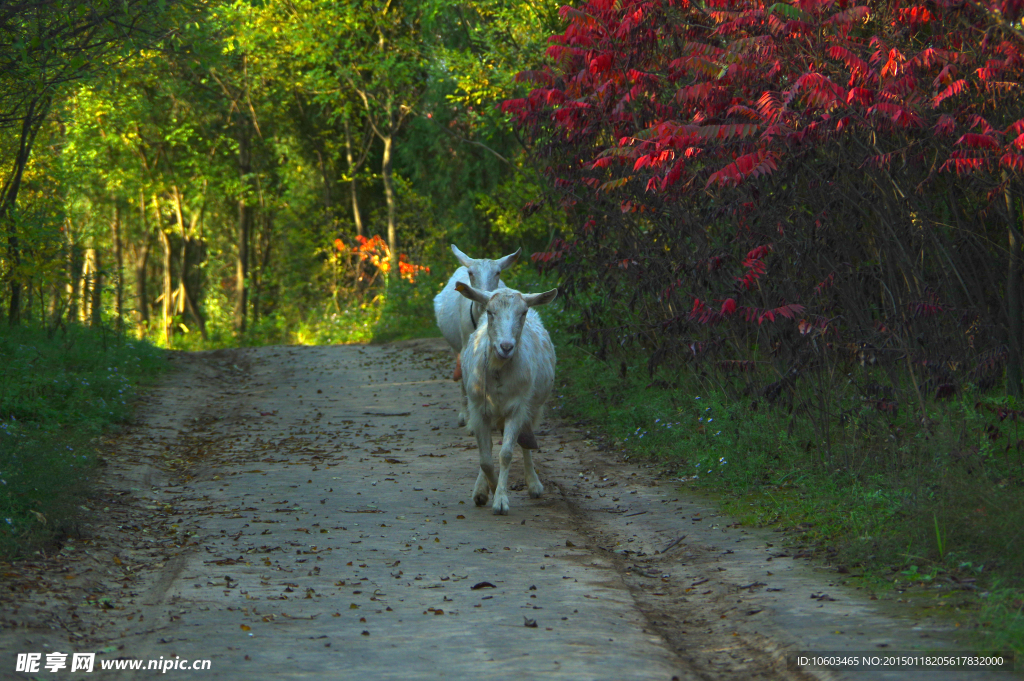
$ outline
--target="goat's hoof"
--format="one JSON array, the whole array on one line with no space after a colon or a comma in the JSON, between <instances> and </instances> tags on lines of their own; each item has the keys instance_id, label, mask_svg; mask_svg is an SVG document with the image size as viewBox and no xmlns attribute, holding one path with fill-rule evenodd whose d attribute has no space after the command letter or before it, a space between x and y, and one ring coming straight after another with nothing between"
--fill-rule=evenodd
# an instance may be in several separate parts
<instances>
[{"instance_id":1,"label":"goat's hoof","mask_svg":"<svg viewBox=\"0 0 1024 681\"><path fill-rule=\"evenodd\" d=\"M458 422L458 426L461 427L465 427L466 425L466 419L465 415L460 413L459 415Z\"/></svg>"},{"instance_id":2,"label":"goat's hoof","mask_svg":"<svg viewBox=\"0 0 1024 681\"><path fill-rule=\"evenodd\" d=\"M503 499L496 499L492 507L493 514L498 515L507 515L509 511L509 506L507 498Z\"/></svg>"},{"instance_id":3,"label":"goat's hoof","mask_svg":"<svg viewBox=\"0 0 1024 681\"><path fill-rule=\"evenodd\" d=\"M539 482L534 486L529 486L529 496L534 499L538 498L542 496L544 492L544 486Z\"/></svg>"},{"instance_id":4,"label":"goat's hoof","mask_svg":"<svg viewBox=\"0 0 1024 681\"><path fill-rule=\"evenodd\" d=\"M483 506L487 504L488 499L488 495L485 493L478 493L474 495L473 500L476 506Z\"/></svg>"}]
</instances>

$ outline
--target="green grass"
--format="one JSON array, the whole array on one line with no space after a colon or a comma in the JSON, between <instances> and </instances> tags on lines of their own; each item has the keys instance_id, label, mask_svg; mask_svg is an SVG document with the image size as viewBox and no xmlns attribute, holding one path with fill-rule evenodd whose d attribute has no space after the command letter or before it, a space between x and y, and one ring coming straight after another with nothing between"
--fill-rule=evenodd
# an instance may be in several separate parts
<instances>
[{"instance_id":1,"label":"green grass","mask_svg":"<svg viewBox=\"0 0 1024 681\"><path fill-rule=\"evenodd\" d=\"M998 585L984 597L978 617L981 628L981 640L984 647L991 651L1015 650L1019 661L1021 653L1020 643L1024 638L1024 595L1019 588L1002 588Z\"/></svg>"},{"instance_id":2,"label":"green grass","mask_svg":"<svg viewBox=\"0 0 1024 681\"><path fill-rule=\"evenodd\" d=\"M0 479L0 558L12 559L29 553L74 530L76 511L88 496L90 480L96 468L95 437L112 426L130 419L133 400L139 385L163 370L163 353L150 345L120 337L106 329L72 326L50 338L42 328L22 327L0 327Z\"/></svg>"}]
</instances>

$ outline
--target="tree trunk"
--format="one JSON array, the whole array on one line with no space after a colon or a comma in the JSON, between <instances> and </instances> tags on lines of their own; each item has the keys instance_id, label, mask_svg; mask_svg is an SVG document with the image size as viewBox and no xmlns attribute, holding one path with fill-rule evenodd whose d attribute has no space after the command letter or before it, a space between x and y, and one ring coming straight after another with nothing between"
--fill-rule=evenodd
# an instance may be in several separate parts
<instances>
[{"instance_id":1,"label":"tree trunk","mask_svg":"<svg viewBox=\"0 0 1024 681\"><path fill-rule=\"evenodd\" d=\"M151 235L146 212L144 195L140 191L139 202L140 214L143 233L143 243L137 248L133 248L133 262L136 290L136 321L146 332L150 316L147 282L147 273L148 257L151 244Z\"/></svg>"},{"instance_id":2,"label":"tree trunk","mask_svg":"<svg viewBox=\"0 0 1024 681\"><path fill-rule=\"evenodd\" d=\"M183 196L178 187L174 185L173 189L175 201L174 206L182 241L181 246L179 264L179 287L181 299L178 306L182 313L187 313L199 328L202 338L207 339L205 319L197 307L189 283L191 261L189 255L190 247L193 243L192 239L193 229L184 222ZM193 214L193 227L197 220L197 216Z\"/></svg>"},{"instance_id":3,"label":"tree trunk","mask_svg":"<svg viewBox=\"0 0 1024 681\"><path fill-rule=\"evenodd\" d=\"M398 253L395 220L395 200L393 188L392 163L393 135L389 134L383 138L384 148L382 159L382 177L384 185L388 219L387 230L387 236L392 268L391 275L397 274ZM397 277L391 277L396 281Z\"/></svg>"},{"instance_id":4,"label":"tree trunk","mask_svg":"<svg viewBox=\"0 0 1024 681\"><path fill-rule=\"evenodd\" d=\"M273 218L267 211L260 215L263 225L258 242L259 248L258 275L255 279L252 306L253 324L257 323L260 318L261 311L260 307L264 281L269 263L271 250Z\"/></svg>"},{"instance_id":5,"label":"tree trunk","mask_svg":"<svg viewBox=\"0 0 1024 681\"><path fill-rule=\"evenodd\" d=\"M172 259L171 244L168 234L161 227L157 231L161 242L163 259L162 260L162 328L166 346L170 348L172 315L171 308L173 294L172 289Z\"/></svg>"},{"instance_id":6,"label":"tree trunk","mask_svg":"<svg viewBox=\"0 0 1024 681\"><path fill-rule=\"evenodd\" d=\"M361 162L356 163L353 152L351 134L349 124L345 119L344 126L345 130L346 156L348 171L351 176L350 187L350 193L354 223L356 228L356 234L359 236L364 236L364 229L359 206L356 173ZM364 152L361 158L365 158Z\"/></svg>"},{"instance_id":7,"label":"tree trunk","mask_svg":"<svg viewBox=\"0 0 1024 681\"><path fill-rule=\"evenodd\" d=\"M68 298L68 303L67 316L69 323L78 321L79 308L80 282L81 265L78 258L79 250L70 240L67 246L66 270L67 276L67 284L66 291Z\"/></svg>"},{"instance_id":8,"label":"tree trunk","mask_svg":"<svg viewBox=\"0 0 1024 681\"><path fill-rule=\"evenodd\" d=\"M34 302L34 290L32 281L30 279L23 288L24 294L23 312L22 315L25 321L31 323L33 319L32 310Z\"/></svg>"},{"instance_id":9,"label":"tree trunk","mask_svg":"<svg viewBox=\"0 0 1024 681\"><path fill-rule=\"evenodd\" d=\"M116 273L115 296L115 313L116 317L115 326L115 330L120 333L123 329L123 269L124 271L121 225L121 213L119 204L115 204L114 217L112 225L112 235L114 250Z\"/></svg>"},{"instance_id":10,"label":"tree trunk","mask_svg":"<svg viewBox=\"0 0 1024 681\"><path fill-rule=\"evenodd\" d=\"M9 216L16 202L22 179L24 170L28 162L32 146L48 107L48 99L45 103L35 100L30 103L23 119L18 152L14 160L11 176L0 190L0 223L7 222L7 248L8 266L12 271L10 277L10 298L8 310L8 324L17 325L20 318L22 287L17 269L21 259L19 239L14 221ZM37 106L44 110L44 115L36 115Z\"/></svg>"},{"instance_id":11,"label":"tree trunk","mask_svg":"<svg viewBox=\"0 0 1024 681\"><path fill-rule=\"evenodd\" d=\"M237 161L239 176L243 189L238 199L238 210L236 240L237 255L236 260L236 291L234 321L236 334L244 334L246 330L248 299L247 281L250 232L252 225L252 207L247 204L248 199L247 192L250 183L251 163L250 140L248 122L240 115L238 136L239 148Z\"/></svg>"},{"instance_id":12,"label":"tree trunk","mask_svg":"<svg viewBox=\"0 0 1024 681\"><path fill-rule=\"evenodd\" d=\"M79 313L78 322L85 324L91 317L91 301L92 303L91 286L94 271L93 260L93 256L94 252L92 248L85 248L79 274L80 280L79 290L80 294Z\"/></svg>"},{"instance_id":13,"label":"tree trunk","mask_svg":"<svg viewBox=\"0 0 1024 681\"><path fill-rule=\"evenodd\" d=\"M1006 372L1007 393L1016 397L1022 397L1022 344L1024 337L1022 326L1022 245L1022 235L1017 223L1017 219L1012 195L1006 172L1004 171L1005 188L1004 193L1007 211L1008 225L1008 262L1006 292L1009 355Z\"/></svg>"},{"instance_id":14,"label":"tree trunk","mask_svg":"<svg viewBox=\"0 0 1024 681\"><path fill-rule=\"evenodd\" d=\"M90 309L90 326L99 327L102 323L102 296L103 278L101 256L101 251L94 247L90 250L92 255L91 262L92 266L89 309Z\"/></svg>"}]
</instances>

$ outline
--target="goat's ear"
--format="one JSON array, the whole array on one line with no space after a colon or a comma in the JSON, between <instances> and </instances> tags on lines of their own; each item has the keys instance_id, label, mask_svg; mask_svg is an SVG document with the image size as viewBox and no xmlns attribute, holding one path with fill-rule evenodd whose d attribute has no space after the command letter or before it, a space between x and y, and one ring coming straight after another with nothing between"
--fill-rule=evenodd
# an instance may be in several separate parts
<instances>
[{"instance_id":1,"label":"goat's ear","mask_svg":"<svg viewBox=\"0 0 1024 681\"><path fill-rule=\"evenodd\" d=\"M455 244L451 244L451 249L453 253L457 259L463 266L467 267L471 267L473 264L473 260L464 254Z\"/></svg>"},{"instance_id":2,"label":"goat's ear","mask_svg":"<svg viewBox=\"0 0 1024 681\"><path fill-rule=\"evenodd\" d=\"M556 288L546 292L537 294L525 294L523 298L528 307L532 307L549 303L553 301L557 297L558 289Z\"/></svg>"},{"instance_id":3,"label":"goat's ear","mask_svg":"<svg viewBox=\"0 0 1024 681\"><path fill-rule=\"evenodd\" d=\"M503 271L517 262L522 251L521 247L515 252L503 257L497 261L499 270Z\"/></svg>"},{"instance_id":4,"label":"goat's ear","mask_svg":"<svg viewBox=\"0 0 1024 681\"><path fill-rule=\"evenodd\" d=\"M490 299L490 296L462 282L458 282L455 284L455 288L462 296L486 306Z\"/></svg>"}]
</instances>

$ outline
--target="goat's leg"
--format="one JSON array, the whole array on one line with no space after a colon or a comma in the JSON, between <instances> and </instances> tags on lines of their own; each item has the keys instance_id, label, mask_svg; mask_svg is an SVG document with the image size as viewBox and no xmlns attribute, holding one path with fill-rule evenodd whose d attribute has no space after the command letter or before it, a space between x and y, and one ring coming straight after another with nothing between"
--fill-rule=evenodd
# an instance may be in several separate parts
<instances>
[{"instance_id":1,"label":"goat's leg","mask_svg":"<svg viewBox=\"0 0 1024 681\"><path fill-rule=\"evenodd\" d=\"M484 506L487 502L490 491L495 489L498 481L494 471L492 455L492 445L490 428L478 424L476 431L479 452L480 470L473 491L473 501L478 506Z\"/></svg>"},{"instance_id":2,"label":"goat's leg","mask_svg":"<svg viewBox=\"0 0 1024 681\"><path fill-rule=\"evenodd\" d=\"M523 452L525 476L530 498L538 498L544 493L544 487L537 474L534 467L532 457L532 452L524 447Z\"/></svg>"},{"instance_id":3,"label":"goat's leg","mask_svg":"<svg viewBox=\"0 0 1024 681\"><path fill-rule=\"evenodd\" d=\"M458 418L458 424L460 428L467 426L468 404L468 399L464 383L460 381L461 403Z\"/></svg>"},{"instance_id":4,"label":"goat's leg","mask_svg":"<svg viewBox=\"0 0 1024 681\"><path fill-rule=\"evenodd\" d=\"M453 375L453 379L459 383L461 398L461 403L458 418L458 427L465 427L467 423L468 405L468 400L463 379L463 375L461 363L461 353L456 353L456 363Z\"/></svg>"},{"instance_id":5,"label":"goat's leg","mask_svg":"<svg viewBox=\"0 0 1024 681\"><path fill-rule=\"evenodd\" d=\"M509 503L507 491L509 473L514 453L514 449L520 424L512 419L507 419L505 424L501 449L499 453L499 460L500 468L492 506L493 514L507 515L509 510Z\"/></svg>"}]
</instances>

